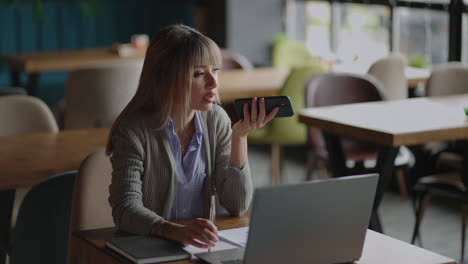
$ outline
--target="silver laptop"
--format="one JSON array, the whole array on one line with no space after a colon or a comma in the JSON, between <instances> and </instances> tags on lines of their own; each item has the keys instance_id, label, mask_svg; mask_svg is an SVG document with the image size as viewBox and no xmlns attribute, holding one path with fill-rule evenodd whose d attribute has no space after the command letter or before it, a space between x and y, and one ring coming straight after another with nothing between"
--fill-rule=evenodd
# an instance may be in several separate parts
<instances>
[{"instance_id":1,"label":"silver laptop","mask_svg":"<svg viewBox=\"0 0 468 264\"><path fill-rule=\"evenodd\" d=\"M247 246L243 248L203 253L197 255L200 259L212 264L255 264L262 263L277 264L292 263L296 264L305 263L347 263L360 259L371 212L379 174L368 174L315 181L293 185L284 185L273 187L264 187L255 189Z\"/></svg>"}]
</instances>

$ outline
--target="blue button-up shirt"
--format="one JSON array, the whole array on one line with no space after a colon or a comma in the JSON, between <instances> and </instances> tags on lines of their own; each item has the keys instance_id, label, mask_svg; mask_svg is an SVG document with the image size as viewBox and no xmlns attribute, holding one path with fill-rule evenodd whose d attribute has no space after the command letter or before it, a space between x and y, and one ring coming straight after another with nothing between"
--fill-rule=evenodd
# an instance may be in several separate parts
<instances>
[{"instance_id":1,"label":"blue button-up shirt","mask_svg":"<svg viewBox=\"0 0 468 264\"><path fill-rule=\"evenodd\" d=\"M206 176L206 149L203 138L203 133L198 112L195 112L194 118L195 126L195 132L190 142L184 157L182 155L181 144L179 138L174 130L174 124L170 119L166 128L166 132L174 159L176 168L177 182L177 189L171 212L171 219L185 219L190 218L203 217L204 211L204 200L203 189Z\"/></svg>"}]
</instances>

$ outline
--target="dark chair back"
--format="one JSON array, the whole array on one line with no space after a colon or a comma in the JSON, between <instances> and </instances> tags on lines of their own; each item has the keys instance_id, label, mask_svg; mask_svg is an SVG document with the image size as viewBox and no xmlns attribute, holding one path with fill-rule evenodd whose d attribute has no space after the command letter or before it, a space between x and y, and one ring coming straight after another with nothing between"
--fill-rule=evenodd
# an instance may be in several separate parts
<instances>
[{"instance_id":1,"label":"dark chair back","mask_svg":"<svg viewBox=\"0 0 468 264\"><path fill-rule=\"evenodd\" d=\"M0 87L0 96L15 95L27 95L27 93L25 89L21 87Z\"/></svg>"},{"instance_id":2,"label":"dark chair back","mask_svg":"<svg viewBox=\"0 0 468 264\"><path fill-rule=\"evenodd\" d=\"M360 75L341 73L328 73L311 77L306 85L306 107L315 107L364 102L385 100L385 98L381 84L373 77L366 75ZM370 158L375 158L378 150L372 146L352 140L342 140L343 148L348 160L354 160L361 161ZM326 159L328 157L325 144L319 129L309 127L309 143L319 156Z\"/></svg>"},{"instance_id":3,"label":"dark chair back","mask_svg":"<svg viewBox=\"0 0 468 264\"><path fill-rule=\"evenodd\" d=\"M51 177L33 187L26 196L21 205L16 224L11 237L11 243L9 251L10 259L10 264L37 263L66 263L67 259L67 253L69 230L71 206L73 187L76 171L73 171Z\"/></svg>"}]
</instances>

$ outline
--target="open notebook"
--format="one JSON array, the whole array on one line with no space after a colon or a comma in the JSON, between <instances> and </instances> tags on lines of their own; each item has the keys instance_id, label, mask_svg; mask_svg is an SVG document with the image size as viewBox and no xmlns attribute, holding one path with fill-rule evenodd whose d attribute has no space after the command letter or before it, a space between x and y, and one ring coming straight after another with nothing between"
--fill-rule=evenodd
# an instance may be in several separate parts
<instances>
[{"instance_id":1,"label":"open notebook","mask_svg":"<svg viewBox=\"0 0 468 264\"><path fill-rule=\"evenodd\" d=\"M126 236L122 237L113 237L106 240L106 246L133 262L138 264L164 262L193 258L193 255L200 253L208 252L208 249L203 249L190 246L182 248L178 243L157 237L143 236ZM241 247L245 247L247 239L248 226L243 228L231 229L220 231L218 234L219 240L215 247L211 247L211 252Z\"/></svg>"}]
</instances>

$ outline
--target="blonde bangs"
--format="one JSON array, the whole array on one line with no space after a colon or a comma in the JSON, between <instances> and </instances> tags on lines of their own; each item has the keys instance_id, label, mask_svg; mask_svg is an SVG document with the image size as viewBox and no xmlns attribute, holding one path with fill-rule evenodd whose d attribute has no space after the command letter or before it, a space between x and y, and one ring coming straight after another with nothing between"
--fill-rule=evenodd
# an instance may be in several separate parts
<instances>
[{"instance_id":1,"label":"blonde bangs","mask_svg":"<svg viewBox=\"0 0 468 264\"><path fill-rule=\"evenodd\" d=\"M211 65L216 68L222 67L222 58L221 53L219 48L214 41L203 36L203 38L198 42L193 54L194 58L194 67L199 65L203 65L207 66Z\"/></svg>"}]
</instances>

